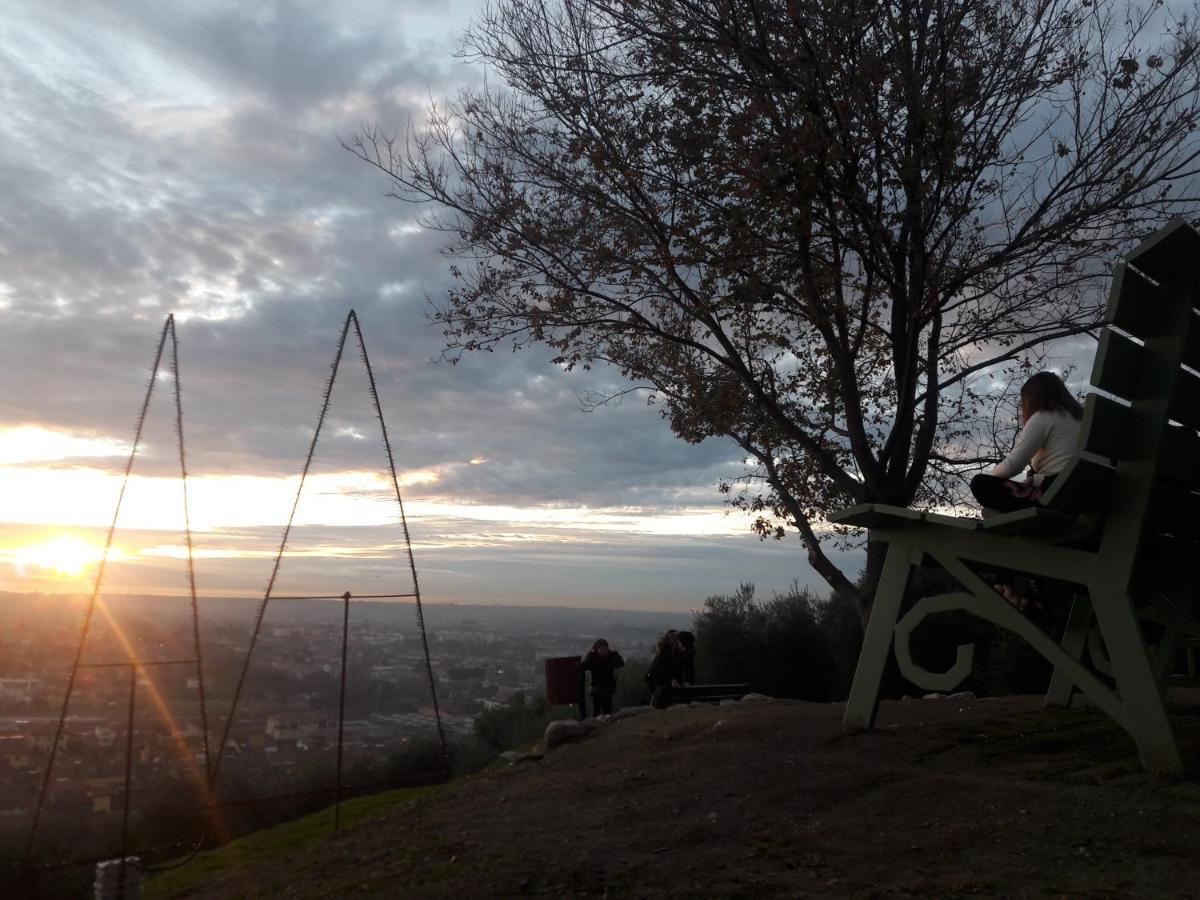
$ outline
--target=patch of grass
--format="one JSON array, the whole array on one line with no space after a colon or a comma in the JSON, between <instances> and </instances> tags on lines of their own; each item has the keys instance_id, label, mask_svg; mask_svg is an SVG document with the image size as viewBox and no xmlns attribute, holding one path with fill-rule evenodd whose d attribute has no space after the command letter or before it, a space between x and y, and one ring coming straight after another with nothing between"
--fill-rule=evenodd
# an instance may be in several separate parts
<instances>
[{"instance_id":1,"label":"patch of grass","mask_svg":"<svg viewBox=\"0 0 1200 900\"><path fill-rule=\"evenodd\" d=\"M334 810L332 806L316 813L267 829L260 830L215 849L203 852L183 866L150 876L145 885L145 895L150 898L171 896L193 890L231 873L295 849L327 839L333 835ZM445 784L398 789L343 801L341 808L341 826L344 831L418 801L457 788L459 781Z\"/></svg>"}]
</instances>

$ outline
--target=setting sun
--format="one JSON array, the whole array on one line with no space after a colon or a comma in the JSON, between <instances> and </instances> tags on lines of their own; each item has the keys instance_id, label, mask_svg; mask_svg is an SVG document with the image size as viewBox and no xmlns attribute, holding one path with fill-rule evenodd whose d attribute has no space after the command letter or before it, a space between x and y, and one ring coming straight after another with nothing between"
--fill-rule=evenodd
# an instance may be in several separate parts
<instances>
[{"instance_id":1,"label":"setting sun","mask_svg":"<svg viewBox=\"0 0 1200 900\"><path fill-rule=\"evenodd\" d=\"M11 558L12 562L20 567L35 567L53 571L61 575L78 576L86 566L100 560L103 554L102 548L79 538L65 535L60 535L35 545L13 548Z\"/></svg>"}]
</instances>

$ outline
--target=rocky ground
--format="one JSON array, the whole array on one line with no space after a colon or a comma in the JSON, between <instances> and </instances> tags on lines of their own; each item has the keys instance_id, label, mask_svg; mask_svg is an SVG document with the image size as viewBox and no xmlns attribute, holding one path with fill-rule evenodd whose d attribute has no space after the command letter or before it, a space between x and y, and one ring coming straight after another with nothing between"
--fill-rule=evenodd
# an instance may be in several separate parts
<instances>
[{"instance_id":1,"label":"rocky ground","mask_svg":"<svg viewBox=\"0 0 1200 900\"><path fill-rule=\"evenodd\" d=\"M1200 777L1155 780L1143 774L1129 738L1097 712L1042 710L1039 697L988 700L946 699L885 702L876 732L847 734L840 727L841 707L793 702L757 702L655 711L612 722L537 759L499 765L439 794L301 850L240 868L176 897L502 897L1001 896L1159 897L1200 895ZM1200 756L1200 695L1181 696L1174 710L1193 765Z\"/></svg>"}]
</instances>

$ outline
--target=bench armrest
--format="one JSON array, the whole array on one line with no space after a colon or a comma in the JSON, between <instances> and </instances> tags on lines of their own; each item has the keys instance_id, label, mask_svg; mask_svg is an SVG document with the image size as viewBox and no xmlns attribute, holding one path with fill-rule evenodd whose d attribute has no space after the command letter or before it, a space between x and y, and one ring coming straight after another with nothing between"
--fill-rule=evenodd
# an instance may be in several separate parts
<instances>
[{"instance_id":1,"label":"bench armrest","mask_svg":"<svg viewBox=\"0 0 1200 900\"><path fill-rule=\"evenodd\" d=\"M833 524L884 530L898 530L927 526L973 531L981 531L1000 537L1048 538L1058 540L1084 536L1094 529L1094 523L1077 516L1056 511L1039 506L984 518L950 516L882 504L860 504L831 514L827 518Z\"/></svg>"},{"instance_id":2,"label":"bench armrest","mask_svg":"<svg viewBox=\"0 0 1200 900\"><path fill-rule=\"evenodd\" d=\"M967 530L977 530L983 523L980 519L973 517L956 517L883 504L866 503L856 505L827 515L827 520L834 524L871 528L897 529L916 524L925 523Z\"/></svg>"}]
</instances>

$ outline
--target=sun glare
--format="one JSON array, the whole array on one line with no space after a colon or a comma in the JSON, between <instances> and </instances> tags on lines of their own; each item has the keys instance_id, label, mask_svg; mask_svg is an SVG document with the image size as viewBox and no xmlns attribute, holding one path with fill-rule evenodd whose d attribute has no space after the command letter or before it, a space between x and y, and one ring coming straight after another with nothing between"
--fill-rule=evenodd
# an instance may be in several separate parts
<instances>
[{"instance_id":1,"label":"sun glare","mask_svg":"<svg viewBox=\"0 0 1200 900\"><path fill-rule=\"evenodd\" d=\"M60 535L37 544L13 549L11 560L19 567L35 567L52 571L63 576L79 576L89 564L99 561L104 553L101 548L82 539L65 535Z\"/></svg>"}]
</instances>

